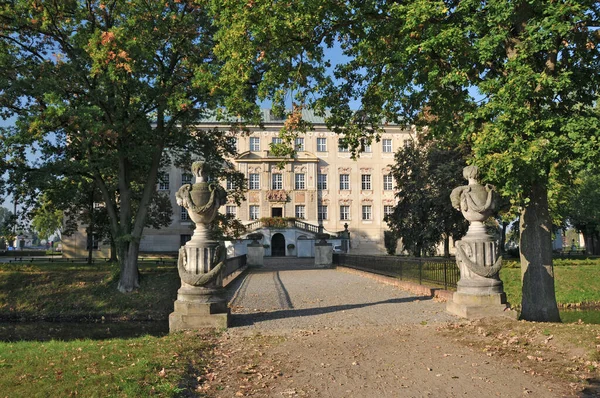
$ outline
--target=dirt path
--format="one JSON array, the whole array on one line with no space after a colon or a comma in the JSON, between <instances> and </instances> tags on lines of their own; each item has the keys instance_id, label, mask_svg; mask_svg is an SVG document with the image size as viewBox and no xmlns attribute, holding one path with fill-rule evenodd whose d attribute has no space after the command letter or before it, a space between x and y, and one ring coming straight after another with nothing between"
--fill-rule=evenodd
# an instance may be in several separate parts
<instances>
[{"instance_id":1,"label":"dirt path","mask_svg":"<svg viewBox=\"0 0 600 398\"><path fill-rule=\"evenodd\" d=\"M470 341L455 341L460 334L447 333L458 320L444 311L445 305L423 297L416 297L395 288L355 275L333 270L315 269L300 262L292 263L286 259L286 263L271 262L266 267L246 275L232 290L233 325L216 344L209 369L201 388L208 396L223 397L247 396L262 397L459 397L519 397L558 397L575 395L575 390L556 378L529 371L525 365L484 349Z\"/></svg>"}]
</instances>

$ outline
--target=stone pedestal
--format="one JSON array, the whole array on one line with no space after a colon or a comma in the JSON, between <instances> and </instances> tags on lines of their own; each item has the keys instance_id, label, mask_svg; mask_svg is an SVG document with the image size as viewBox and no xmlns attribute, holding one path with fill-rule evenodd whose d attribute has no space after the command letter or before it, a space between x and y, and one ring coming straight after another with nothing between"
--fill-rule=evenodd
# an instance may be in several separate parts
<instances>
[{"instance_id":1,"label":"stone pedestal","mask_svg":"<svg viewBox=\"0 0 600 398\"><path fill-rule=\"evenodd\" d=\"M182 281L182 286L178 292L178 298L174 304L174 312L169 315L169 326L170 332L182 330L190 330L202 328L213 328L222 329L228 327L228 321L230 312L224 295L224 289L213 289L191 286Z\"/></svg>"},{"instance_id":2,"label":"stone pedestal","mask_svg":"<svg viewBox=\"0 0 600 398\"><path fill-rule=\"evenodd\" d=\"M230 313L225 295L225 290L222 286L221 272L224 262L224 248L216 242L208 240L201 228L185 246L181 248L178 263L179 272L182 279L182 285L178 292L177 299L174 304L174 312L169 315L169 328L170 332L203 328L211 328L220 329L227 328ZM200 287L186 282L197 282L202 278L206 279Z\"/></svg>"},{"instance_id":3,"label":"stone pedestal","mask_svg":"<svg viewBox=\"0 0 600 398\"><path fill-rule=\"evenodd\" d=\"M263 245L258 241L263 238L262 234L250 234L247 238L252 239L251 243L247 245L247 265L250 267L260 267L264 266L264 254L265 250Z\"/></svg>"},{"instance_id":4,"label":"stone pedestal","mask_svg":"<svg viewBox=\"0 0 600 398\"><path fill-rule=\"evenodd\" d=\"M507 305L505 293L498 293L482 295L466 294L454 292L452 301L447 302L447 311L458 316L469 319L474 319L488 317L504 316L517 319L517 312L510 309Z\"/></svg>"},{"instance_id":5,"label":"stone pedestal","mask_svg":"<svg viewBox=\"0 0 600 398\"><path fill-rule=\"evenodd\" d=\"M482 232L476 222L474 228L470 228L464 239L456 242L457 253L456 257L461 277L457 284L457 292L453 294L453 299L447 303L447 311L458 316L471 319L494 316L507 316L516 319L516 312L509 309L503 289L503 284L498 275L501 266L502 258L497 256L498 251L496 243L486 234L484 229Z\"/></svg>"}]
</instances>

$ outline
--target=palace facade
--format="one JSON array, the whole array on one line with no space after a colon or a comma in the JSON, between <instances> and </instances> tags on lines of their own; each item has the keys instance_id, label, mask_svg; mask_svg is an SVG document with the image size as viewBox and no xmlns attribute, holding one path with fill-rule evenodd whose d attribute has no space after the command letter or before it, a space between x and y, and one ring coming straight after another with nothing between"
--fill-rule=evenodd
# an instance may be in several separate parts
<instances>
[{"instance_id":1,"label":"palace facade","mask_svg":"<svg viewBox=\"0 0 600 398\"><path fill-rule=\"evenodd\" d=\"M223 206L222 212L235 215L243 224L256 227L257 221L264 217L293 217L302 221L303 225L321 227L326 232L335 234L347 227L350 234L350 252L371 253L385 253L383 235L387 227L383 219L385 215L391 213L395 204L395 182L390 172L396 150L412 142L413 136L410 131L398 126L388 126L376 141L362 147L362 151L355 161L346 147L340 144L340 136L327 129L324 120L307 112L302 116L314 125L314 130L299 136L295 141L297 156L293 159L285 159L273 156L270 152L270 144L280 142L279 133L283 126L284 120L273 117L269 110L264 110L264 129L255 128L249 133L235 137L238 155L232 160L237 170L245 175L248 185L246 200L239 206L232 202ZM140 250L144 252L175 252L190 236L194 227L185 209L177 205L174 195L181 185L194 182L189 171L171 167L158 184L156 189L169 193L174 208L172 225L158 230L146 229ZM86 237L76 234L69 238L65 237L65 256L70 249L72 256L85 255ZM207 120L198 126L202 129L220 128L229 130L229 125L213 120ZM99 241L98 250L100 256L106 256L106 247ZM298 236L307 236L300 229L291 239Z\"/></svg>"}]
</instances>

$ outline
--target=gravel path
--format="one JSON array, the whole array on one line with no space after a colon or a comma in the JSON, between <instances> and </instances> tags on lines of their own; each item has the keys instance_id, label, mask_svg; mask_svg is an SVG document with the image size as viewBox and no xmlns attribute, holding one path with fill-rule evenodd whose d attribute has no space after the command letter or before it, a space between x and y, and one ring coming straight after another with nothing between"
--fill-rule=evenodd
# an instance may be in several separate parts
<instances>
[{"instance_id":1,"label":"gravel path","mask_svg":"<svg viewBox=\"0 0 600 398\"><path fill-rule=\"evenodd\" d=\"M418 297L398 289L359 276L330 269L318 269L311 265L311 259L266 258L265 267L253 271L240 280L230 291L236 290L230 302L232 309L232 327L244 327L256 330L310 329L363 326L373 326L428 323L451 321L457 319L445 311L445 305L434 301L428 297Z\"/></svg>"},{"instance_id":2,"label":"gravel path","mask_svg":"<svg viewBox=\"0 0 600 398\"><path fill-rule=\"evenodd\" d=\"M330 269L317 269L305 260L285 258L267 258L263 268L254 269L228 287L232 312L231 327L221 338L215 349L211 375L205 386L209 396L220 397L250 396L255 397L477 397L497 396L504 397L559 397L568 395L568 389L554 380L528 375L516 364L475 349L443 335L439 330L459 320L445 311L445 305L426 297L419 297L361 276Z\"/></svg>"}]
</instances>

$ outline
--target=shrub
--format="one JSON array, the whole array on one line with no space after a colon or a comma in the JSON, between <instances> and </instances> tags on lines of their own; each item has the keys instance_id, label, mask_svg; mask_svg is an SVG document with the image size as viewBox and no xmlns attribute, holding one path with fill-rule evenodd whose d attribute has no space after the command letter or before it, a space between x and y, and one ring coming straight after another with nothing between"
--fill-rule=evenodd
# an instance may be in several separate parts
<instances>
[{"instance_id":1,"label":"shrub","mask_svg":"<svg viewBox=\"0 0 600 398\"><path fill-rule=\"evenodd\" d=\"M287 247L290 251L291 250L295 249L295 245L291 243L287 245Z\"/></svg>"},{"instance_id":2,"label":"shrub","mask_svg":"<svg viewBox=\"0 0 600 398\"><path fill-rule=\"evenodd\" d=\"M386 251L389 255L394 255L396 254L397 244L397 237L395 233L391 231L384 231L384 243Z\"/></svg>"}]
</instances>

